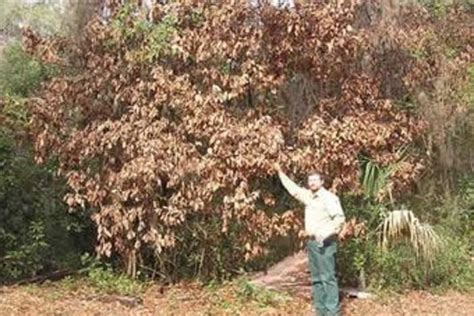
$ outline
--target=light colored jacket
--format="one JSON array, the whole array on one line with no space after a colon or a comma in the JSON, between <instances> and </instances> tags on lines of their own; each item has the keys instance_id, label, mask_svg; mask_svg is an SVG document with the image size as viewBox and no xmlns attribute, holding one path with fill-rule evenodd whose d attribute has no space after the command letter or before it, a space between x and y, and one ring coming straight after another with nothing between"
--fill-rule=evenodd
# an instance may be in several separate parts
<instances>
[{"instance_id":1,"label":"light colored jacket","mask_svg":"<svg viewBox=\"0 0 474 316\"><path fill-rule=\"evenodd\" d=\"M328 237L334 234L339 234L345 221L345 217L339 198L333 193L323 188L322 188L315 192L299 186L295 183L282 172L280 170L279 175L280 179L283 185L290 194L305 205L305 211L304 218L306 235L314 236L316 241L320 244Z\"/></svg>"}]
</instances>

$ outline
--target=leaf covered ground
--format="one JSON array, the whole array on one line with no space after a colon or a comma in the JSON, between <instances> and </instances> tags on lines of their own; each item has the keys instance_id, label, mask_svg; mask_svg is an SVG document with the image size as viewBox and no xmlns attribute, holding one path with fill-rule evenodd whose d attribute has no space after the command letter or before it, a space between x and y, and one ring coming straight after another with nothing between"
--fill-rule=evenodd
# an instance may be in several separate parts
<instances>
[{"instance_id":1,"label":"leaf covered ground","mask_svg":"<svg viewBox=\"0 0 474 316\"><path fill-rule=\"evenodd\" d=\"M109 293L89 284L85 281L66 280L59 282L36 285L13 286L0 288L0 315L195 315L311 315L311 303L307 298L272 292L254 286L244 281L238 281L222 285L181 284L170 287L162 287L158 285L149 285L128 295ZM455 292L448 292L441 294L434 294L426 292L411 292L404 294L395 294L387 295L371 300L360 300L345 298L343 302L343 315L474 315L474 292L461 293Z\"/></svg>"}]
</instances>

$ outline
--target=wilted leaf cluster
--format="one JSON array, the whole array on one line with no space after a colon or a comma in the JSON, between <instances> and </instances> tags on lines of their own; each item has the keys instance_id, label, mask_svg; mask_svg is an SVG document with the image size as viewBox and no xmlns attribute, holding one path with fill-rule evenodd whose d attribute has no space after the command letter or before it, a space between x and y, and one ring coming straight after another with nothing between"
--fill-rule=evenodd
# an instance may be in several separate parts
<instances>
[{"instance_id":1,"label":"wilted leaf cluster","mask_svg":"<svg viewBox=\"0 0 474 316\"><path fill-rule=\"evenodd\" d=\"M61 174L67 178L71 192L65 199L70 206L87 205L96 210L93 216L98 232L98 252L107 256L116 253L122 256L130 274L134 275L140 262L152 252L160 261L165 255L173 260L172 253L188 248L188 257L202 252L202 260L215 254L211 249L232 238L230 257L235 262L265 254L265 247L272 238L299 231L299 216L292 211L276 211L275 204L281 191L271 166L277 161L293 175L302 176L313 170L319 170L332 178L332 188L339 192L359 190L361 154L384 166L399 161L399 149L413 142L424 125L413 113L397 106L383 88L386 73L375 71L384 61L368 27L357 25L359 8L351 1L342 4L318 3L298 6L295 10L279 10L270 6L254 7L233 1L174 1L154 8L152 23L133 5L117 6L111 23L91 22L80 39L42 40L32 32L25 32L25 45L31 52L64 66L64 74L51 81L31 103L33 114L31 125L39 162L53 157L59 160ZM422 168L419 157L409 156L391 180L398 190L406 189ZM401 77L408 78L415 59L406 58ZM194 238L200 242L195 248L188 247Z\"/></svg>"}]
</instances>

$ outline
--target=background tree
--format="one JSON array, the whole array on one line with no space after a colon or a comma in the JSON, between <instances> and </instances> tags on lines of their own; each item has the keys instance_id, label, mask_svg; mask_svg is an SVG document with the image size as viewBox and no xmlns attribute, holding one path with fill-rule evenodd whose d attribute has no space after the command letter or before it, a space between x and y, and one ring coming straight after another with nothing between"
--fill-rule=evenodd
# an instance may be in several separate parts
<instances>
[{"instance_id":1,"label":"background tree","mask_svg":"<svg viewBox=\"0 0 474 316\"><path fill-rule=\"evenodd\" d=\"M292 211L274 212L275 188L270 185L273 176L272 163L277 161L299 175L316 168L333 176L333 188L340 191L359 190L359 155L363 154L383 165L399 161L398 149L413 142L422 127L415 114L396 107L393 101L381 91L381 75L367 70L363 56L375 56L365 27L355 28L356 7L349 2L341 7L330 4L312 4L293 12L266 6L256 11L246 4L179 2L157 6L158 20L152 24L132 13L137 12L133 5L118 7L110 24L91 23L81 41L74 43L62 40L51 42L40 39L30 32L25 33L25 47L47 59L75 69L74 75L66 74L53 80L38 97L32 100L32 130L35 135L39 162L50 157L51 152L59 160L61 173L66 176L72 192L66 199L70 205L89 205L98 210L93 216L98 228L99 253L110 255L115 252L122 256L130 274L135 276L137 264L150 252L161 258L186 248L187 231L210 222L215 222L220 232L212 236L203 233L203 242L187 254L197 251L204 254L201 261L214 255L208 248L225 242L232 236L228 260L265 254L265 245L275 236L288 234L299 223ZM299 77L312 84L312 92L318 87L318 96L302 105L310 106L302 116L291 115L293 105L285 92ZM419 159L413 154L393 176L394 190L405 189L421 170ZM374 57L371 63L382 62Z\"/></svg>"},{"instance_id":2,"label":"background tree","mask_svg":"<svg viewBox=\"0 0 474 316\"><path fill-rule=\"evenodd\" d=\"M31 140L28 129L29 113L25 100L46 80L57 74L57 68L43 63L24 51L19 40L21 24L29 25L42 34L51 36L61 30L62 18L59 9L40 4L33 5L7 0L0 3L0 52L0 279L0 283L29 278L59 270L63 272L79 268L82 252L93 250L94 234L87 211L83 213L70 214L63 200L66 186L63 180L56 177L57 164L53 161L43 166L39 166L34 163Z\"/></svg>"}]
</instances>

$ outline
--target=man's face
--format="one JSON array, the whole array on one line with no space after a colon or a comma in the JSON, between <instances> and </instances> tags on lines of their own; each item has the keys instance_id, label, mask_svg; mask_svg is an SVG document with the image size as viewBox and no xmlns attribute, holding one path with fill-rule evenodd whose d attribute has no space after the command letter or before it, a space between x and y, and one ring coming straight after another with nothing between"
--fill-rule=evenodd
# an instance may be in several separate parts
<instances>
[{"instance_id":1,"label":"man's face","mask_svg":"<svg viewBox=\"0 0 474 316\"><path fill-rule=\"evenodd\" d=\"M318 190L323 186L323 182L321 176L318 174L313 174L308 177L308 186L310 190L314 192Z\"/></svg>"}]
</instances>

